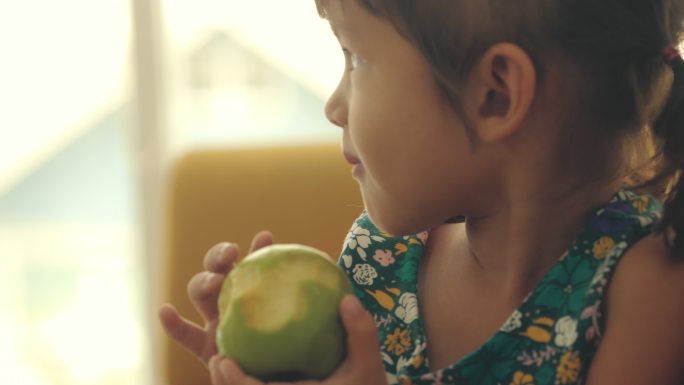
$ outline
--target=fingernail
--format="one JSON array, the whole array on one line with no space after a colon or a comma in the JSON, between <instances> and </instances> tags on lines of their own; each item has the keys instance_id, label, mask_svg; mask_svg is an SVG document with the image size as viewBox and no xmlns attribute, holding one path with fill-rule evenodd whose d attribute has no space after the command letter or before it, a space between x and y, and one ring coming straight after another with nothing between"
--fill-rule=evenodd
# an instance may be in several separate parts
<instances>
[{"instance_id":1,"label":"fingernail","mask_svg":"<svg viewBox=\"0 0 684 385\"><path fill-rule=\"evenodd\" d=\"M230 243L225 243L221 245L218 255L218 261L221 262L225 261L226 259L225 253L230 246Z\"/></svg>"},{"instance_id":2,"label":"fingernail","mask_svg":"<svg viewBox=\"0 0 684 385\"><path fill-rule=\"evenodd\" d=\"M347 295L347 297L343 306L347 309L346 310L349 314L353 316L357 316L363 313L364 309L361 304L357 297L353 295Z\"/></svg>"},{"instance_id":3,"label":"fingernail","mask_svg":"<svg viewBox=\"0 0 684 385\"><path fill-rule=\"evenodd\" d=\"M208 364L211 371L216 372L218 369L219 371L219 361L220 361L219 357L215 355L216 356L211 357Z\"/></svg>"},{"instance_id":4,"label":"fingernail","mask_svg":"<svg viewBox=\"0 0 684 385\"><path fill-rule=\"evenodd\" d=\"M202 282L202 286L205 290L209 289L212 283L213 277L214 279L215 274L211 273L207 273L204 278Z\"/></svg>"}]
</instances>

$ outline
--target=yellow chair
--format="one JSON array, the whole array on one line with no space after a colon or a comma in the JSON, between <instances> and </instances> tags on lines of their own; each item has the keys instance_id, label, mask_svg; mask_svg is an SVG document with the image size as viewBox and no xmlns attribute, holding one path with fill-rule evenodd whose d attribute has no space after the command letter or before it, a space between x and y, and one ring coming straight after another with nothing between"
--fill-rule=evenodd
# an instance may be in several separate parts
<instances>
[{"instance_id":1,"label":"yellow chair","mask_svg":"<svg viewBox=\"0 0 684 385\"><path fill-rule=\"evenodd\" d=\"M312 146L196 151L185 156L175 164L170 183L168 220L164 244L167 269L166 286L163 290L163 300L174 304L183 315L199 323L200 319L187 297L186 286L191 277L202 270L202 257L211 246L222 241L238 242L244 255L254 234L265 229L272 231L276 243L300 243L313 246L327 252L334 258L338 257L350 225L363 209L357 183L351 178L350 167L343 159L339 145L314 145ZM207 370L190 354L173 341L165 337L161 351L162 371L168 385L199 385L210 384Z\"/></svg>"}]
</instances>

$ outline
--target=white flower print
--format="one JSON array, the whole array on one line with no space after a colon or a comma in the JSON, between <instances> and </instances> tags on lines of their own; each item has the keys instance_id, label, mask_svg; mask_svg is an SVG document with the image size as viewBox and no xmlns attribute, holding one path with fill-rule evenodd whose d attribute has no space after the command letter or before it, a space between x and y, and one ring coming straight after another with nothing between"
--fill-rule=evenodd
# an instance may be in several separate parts
<instances>
[{"instance_id":1,"label":"white flower print","mask_svg":"<svg viewBox=\"0 0 684 385\"><path fill-rule=\"evenodd\" d=\"M500 330L504 332L511 332L521 327L522 325L521 319L522 317L522 313L518 310L516 310L508 319L505 323L501 328Z\"/></svg>"},{"instance_id":2,"label":"white flower print","mask_svg":"<svg viewBox=\"0 0 684 385\"><path fill-rule=\"evenodd\" d=\"M374 267L368 264L361 264L355 266L353 270L355 282L360 285L372 285L374 280L378 276L377 272Z\"/></svg>"},{"instance_id":3,"label":"white flower print","mask_svg":"<svg viewBox=\"0 0 684 385\"><path fill-rule=\"evenodd\" d=\"M398 299L399 306L396 308L395 313L397 317L407 324L410 324L418 318L418 307L417 298L415 294L411 293L405 293Z\"/></svg>"},{"instance_id":4,"label":"white flower print","mask_svg":"<svg viewBox=\"0 0 684 385\"><path fill-rule=\"evenodd\" d=\"M390 355L385 352L381 352L381 356L382 360L390 365L394 366L394 362Z\"/></svg>"},{"instance_id":5,"label":"white flower print","mask_svg":"<svg viewBox=\"0 0 684 385\"><path fill-rule=\"evenodd\" d=\"M381 352L381 357L385 364L386 363L385 367L393 367L396 365L395 364L392 358L385 352ZM387 383L391 385L399 384L399 381L396 375L396 374L390 372L386 372Z\"/></svg>"},{"instance_id":6,"label":"white flower print","mask_svg":"<svg viewBox=\"0 0 684 385\"><path fill-rule=\"evenodd\" d=\"M423 245L426 245L429 236L429 232L428 231L424 231L416 235L418 239L422 242Z\"/></svg>"},{"instance_id":7,"label":"white flower print","mask_svg":"<svg viewBox=\"0 0 684 385\"><path fill-rule=\"evenodd\" d=\"M399 380L396 374L391 373L389 372L385 372L387 383L391 385L399 384Z\"/></svg>"},{"instance_id":8,"label":"white flower print","mask_svg":"<svg viewBox=\"0 0 684 385\"><path fill-rule=\"evenodd\" d=\"M344 264L344 265L347 269L351 268L352 264L352 257L349 255L344 254L341 258Z\"/></svg>"},{"instance_id":9,"label":"white flower print","mask_svg":"<svg viewBox=\"0 0 684 385\"><path fill-rule=\"evenodd\" d=\"M652 224L655 220L653 217L649 216L639 216L638 218L641 226L644 227L646 227Z\"/></svg>"},{"instance_id":10,"label":"white flower print","mask_svg":"<svg viewBox=\"0 0 684 385\"><path fill-rule=\"evenodd\" d=\"M367 255L365 249L369 247L372 240L380 242L384 241L385 239L381 237L377 236L372 236L369 230L364 228L360 226L355 222L352 227L348 234L344 244L344 248L347 249L355 250L361 257L365 262L367 259Z\"/></svg>"},{"instance_id":11,"label":"white flower print","mask_svg":"<svg viewBox=\"0 0 684 385\"><path fill-rule=\"evenodd\" d=\"M600 282L610 269L615 263L614 259L609 258L605 258L601 264L596 270L593 277L591 284L591 286L593 286Z\"/></svg>"},{"instance_id":12,"label":"white flower print","mask_svg":"<svg viewBox=\"0 0 684 385\"><path fill-rule=\"evenodd\" d=\"M412 358L407 358L404 356L400 356L396 364L396 373L400 373L406 370L406 368L412 364Z\"/></svg>"},{"instance_id":13,"label":"white flower print","mask_svg":"<svg viewBox=\"0 0 684 385\"><path fill-rule=\"evenodd\" d=\"M577 320L569 316L565 316L557 321L555 327L556 336L555 339L555 344L560 347L571 347L574 343L578 337L578 333L577 328L578 324Z\"/></svg>"}]
</instances>

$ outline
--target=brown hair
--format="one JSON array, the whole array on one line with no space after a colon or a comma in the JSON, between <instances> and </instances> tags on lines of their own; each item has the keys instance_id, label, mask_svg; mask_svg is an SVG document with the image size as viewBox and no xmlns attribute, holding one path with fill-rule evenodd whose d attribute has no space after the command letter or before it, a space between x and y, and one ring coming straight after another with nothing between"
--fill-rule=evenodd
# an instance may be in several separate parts
<instances>
[{"instance_id":1,"label":"brown hair","mask_svg":"<svg viewBox=\"0 0 684 385\"><path fill-rule=\"evenodd\" d=\"M648 163L632 172L641 183L636 187L647 188L665 202L665 212L658 229L666 234L666 242L675 254L684 257L684 177L679 178L684 168L684 61L677 59L668 64L662 57L663 48L676 46L684 40L684 0L359 0L355 0L370 12L393 23L399 32L419 49L431 66L437 83L447 99L457 112L461 113L459 88L477 60L492 44L504 41L515 43L529 53L538 72L539 84L543 82L548 63L559 58L570 65L579 76L572 102L568 107L572 115L597 133L620 138L638 138L642 152L636 159L648 158ZM319 12L325 18L325 9L321 0L316 0ZM643 157L643 148L653 148L649 156Z\"/></svg>"}]
</instances>

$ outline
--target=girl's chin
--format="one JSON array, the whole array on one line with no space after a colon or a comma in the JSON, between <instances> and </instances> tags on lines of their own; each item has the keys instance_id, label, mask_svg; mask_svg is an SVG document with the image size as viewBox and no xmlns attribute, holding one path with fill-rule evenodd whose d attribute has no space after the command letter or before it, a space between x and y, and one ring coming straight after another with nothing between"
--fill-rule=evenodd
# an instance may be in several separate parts
<instances>
[{"instance_id":1,"label":"girl's chin","mask_svg":"<svg viewBox=\"0 0 684 385\"><path fill-rule=\"evenodd\" d=\"M400 218L390 218L377 212L376 208L371 204L365 204L367 214L373 224L381 231L395 237L413 235L424 231L424 229L417 229L414 223L403 223Z\"/></svg>"},{"instance_id":2,"label":"girl's chin","mask_svg":"<svg viewBox=\"0 0 684 385\"><path fill-rule=\"evenodd\" d=\"M363 165L364 164L359 163L352 165L352 175L357 179L362 177L365 173L365 169Z\"/></svg>"}]
</instances>

